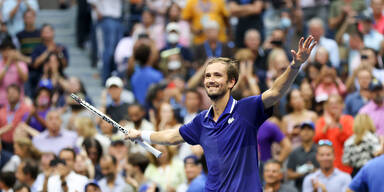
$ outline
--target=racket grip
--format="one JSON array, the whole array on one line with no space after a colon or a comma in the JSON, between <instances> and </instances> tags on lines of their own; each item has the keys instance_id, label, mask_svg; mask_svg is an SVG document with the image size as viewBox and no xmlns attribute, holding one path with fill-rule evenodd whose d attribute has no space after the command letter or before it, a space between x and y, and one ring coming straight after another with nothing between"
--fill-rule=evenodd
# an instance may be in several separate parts
<instances>
[{"instance_id":1,"label":"racket grip","mask_svg":"<svg viewBox=\"0 0 384 192\"><path fill-rule=\"evenodd\" d=\"M135 141L145 149L150 152L157 158L159 158L162 154L161 152L153 147L147 143L146 142L138 141L137 140Z\"/></svg>"}]
</instances>

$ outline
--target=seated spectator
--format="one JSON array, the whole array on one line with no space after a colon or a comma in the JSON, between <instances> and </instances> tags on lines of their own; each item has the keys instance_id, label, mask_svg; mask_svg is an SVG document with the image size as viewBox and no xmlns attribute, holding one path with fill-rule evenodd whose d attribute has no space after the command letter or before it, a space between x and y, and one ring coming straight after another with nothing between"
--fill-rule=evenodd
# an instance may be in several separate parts
<instances>
[{"instance_id":1,"label":"seated spectator","mask_svg":"<svg viewBox=\"0 0 384 192\"><path fill-rule=\"evenodd\" d=\"M194 51L194 56L196 59L197 64L198 62L198 66L202 66L208 58L217 57L232 57L232 51L225 42L221 41L219 37L220 33L220 29L221 30L219 25L216 21L208 19L208 21L207 22L203 24L203 32L206 39L202 44L197 44Z\"/></svg>"},{"instance_id":2,"label":"seated spectator","mask_svg":"<svg viewBox=\"0 0 384 192\"><path fill-rule=\"evenodd\" d=\"M361 57L355 62L359 63L356 65L364 65L364 66L372 68L372 72L374 77L382 82L384 82L384 68L383 64L380 64L378 58L378 52L371 48L365 48L360 51Z\"/></svg>"},{"instance_id":3,"label":"seated spectator","mask_svg":"<svg viewBox=\"0 0 384 192\"><path fill-rule=\"evenodd\" d=\"M344 164L351 166L353 169L351 176L353 177L357 174L361 167L362 167L371 159L381 153L382 147L380 144L378 137L374 135L376 130L372 120L367 114L360 114L355 117L354 121L353 130L354 134L345 141L344 146L344 151L342 160Z\"/></svg>"},{"instance_id":4,"label":"seated spectator","mask_svg":"<svg viewBox=\"0 0 384 192\"><path fill-rule=\"evenodd\" d=\"M282 185L283 175L282 166L280 162L274 160L270 160L265 163L265 164L263 172L265 183L264 188L263 186L263 191L268 192L275 192L273 191L282 192L297 192L297 190L293 187L289 185L283 184Z\"/></svg>"},{"instance_id":5,"label":"seated spectator","mask_svg":"<svg viewBox=\"0 0 384 192\"><path fill-rule=\"evenodd\" d=\"M18 181L18 182L23 184L31 190L28 191L37 192L38 186L36 186L37 183L35 182L39 173L39 169L38 165L35 161L27 160L23 160L19 165L16 172L15 173L16 178Z\"/></svg>"},{"instance_id":6,"label":"seated spectator","mask_svg":"<svg viewBox=\"0 0 384 192\"><path fill-rule=\"evenodd\" d=\"M63 108L67 110L62 114L61 113L62 126L64 129L72 131L76 131L76 128L75 123L76 119L80 117L84 117L92 119L94 118L93 114L89 113L89 111L80 104L75 101L70 95L66 95L66 109L65 107ZM85 100L85 96L81 93L75 93L78 97L84 100Z\"/></svg>"},{"instance_id":7,"label":"seated spectator","mask_svg":"<svg viewBox=\"0 0 384 192\"><path fill-rule=\"evenodd\" d=\"M174 153L169 146L155 145L155 148L163 153L161 157L156 159L154 156L150 156L151 163L145 171L145 177L154 182L160 185L162 190L176 190L178 186L186 181L186 178L182 161L178 160L179 159L174 158ZM164 177L165 174L168 177Z\"/></svg>"},{"instance_id":8,"label":"seated spectator","mask_svg":"<svg viewBox=\"0 0 384 192\"><path fill-rule=\"evenodd\" d=\"M67 88L67 87L69 83L65 74L64 73L64 69L57 55L53 54L51 54L43 64L43 73L39 82L39 84L40 84L45 81L49 81L52 85L55 90L61 90Z\"/></svg>"},{"instance_id":9,"label":"seated spectator","mask_svg":"<svg viewBox=\"0 0 384 192\"><path fill-rule=\"evenodd\" d=\"M133 58L138 64L132 76L131 77L131 84L134 95L138 102L143 105L145 104L145 100L148 88L153 84L159 82L163 79L163 75L157 70L149 63L149 57L151 53L151 48L144 44L140 45L134 49L134 53Z\"/></svg>"},{"instance_id":10,"label":"seated spectator","mask_svg":"<svg viewBox=\"0 0 384 192\"><path fill-rule=\"evenodd\" d=\"M92 99L91 99L90 95L88 95L84 85L80 78L71 76L68 79L64 81L60 81L59 91L54 93L53 97L58 99L53 99L53 102L54 106L61 107L65 107L65 105L68 105L67 100L68 99L69 99L70 94L73 93L78 94L82 99L86 101L92 105L93 103ZM69 100L73 101L73 98Z\"/></svg>"},{"instance_id":11,"label":"seated spectator","mask_svg":"<svg viewBox=\"0 0 384 192\"><path fill-rule=\"evenodd\" d=\"M368 114L371 118L373 121L376 128L376 133L380 138L384 138L384 120L383 116L384 108L384 90L383 86L381 82L375 79L373 80L372 80L369 86L369 89L371 93L371 96L372 100L370 101L360 109L359 114Z\"/></svg>"},{"instance_id":12,"label":"seated spectator","mask_svg":"<svg viewBox=\"0 0 384 192\"><path fill-rule=\"evenodd\" d=\"M205 189L205 183L207 179L206 175L203 171L201 163L197 156L192 155L184 158L184 163L185 173L187 181L187 183L182 183L184 184L179 185L176 191L179 192L187 192L185 191L192 192L197 192L204 191Z\"/></svg>"},{"instance_id":13,"label":"seated spectator","mask_svg":"<svg viewBox=\"0 0 384 192\"><path fill-rule=\"evenodd\" d=\"M294 150L289 156L287 166L287 177L295 182L295 186L298 191L302 191L302 187L303 181L305 176L313 171L319 167L318 163L316 159L317 145L313 142L313 138L315 134L315 128L313 122L303 122L300 127L300 133L301 145Z\"/></svg>"},{"instance_id":14,"label":"seated spectator","mask_svg":"<svg viewBox=\"0 0 384 192\"><path fill-rule=\"evenodd\" d=\"M356 116L361 108L366 104L368 103L371 94L369 89L369 85L373 77L370 68L369 68L365 66L359 66L354 72L354 74L350 80L347 81L352 81L349 83L355 85L355 78L353 77L357 77L358 85L359 85L359 89L352 93L348 94L345 100L345 104L344 113L352 116Z\"/></svg>"},{"instance_id":15,"label":"seated spectator","mask_svg":"<svg viewBox=\"0 0 384 192\"><path fill-rule=\"evenodd\" d=\"M41 155L39 151L33 146L31 140L28 138L15 138L14 143L14 154L11 158L9 162L3 167L2 171L8 171L15 172L21 161L27 159L35 160L39 160Z\"/></svg>"},{"instance_id":16,"label":"seated spectator","mask_svg":"<svg viewBox=\"0 0 384 192\"><path fill-rule=\"evenodd\" d=\"M166 102L164 102L160 104L160 105L158 113L154 118L152 116L151 119L152 123L155 127L155 130L163 130L176 128L180 126L180 124L178 120L177 119L176 114L171 104Z\"/></svg>"},{"instance_id":17,"label":"seated spectator","mask_svg":"<svg viewBox=\"0 0 384 192\"><path fill-rule=\"evenodd\" d=\"M303 192L323 191L332 192L336 192L345 191L349 185L351 181L351 176L335 167L334 168L335 152L331 141L327 140L320 140L318 146L316 155L316 159L320 165L320 169L308 175L304 178L303 187Z\"/></svg>"},{"instance_id":18,"label":"seated spectator","mask_svg":"<svg viewBox=\"0 0 384 192\"><path fill-rule=\"evenodd\" d=\"M99 127L100 125L101 134L108 138L108 139L112 141L113 140L124 139L124 133L123 133L119 131L115 128L109 123L103 120L101 120Z\"/></svg>"},{"instance_id":19,"label":"seated spectator","mask_svg":"<svg viewBox=\"0 0 384 192\"><path fill-rule=\"evenodd\" d=\"M0 175L0 190L4 191L5 192L13 192L13 188L15 183L16 183L16 180L14 172L1 172Z\"/></svg>"},{"instance_id":20,"label":"seated spectator","mask_svg":"<svg viewBox=\"0 0 384 192\"><path fill-rule=\"evenodd\" d=\"M182 7L181 7L176 3L172 2L169 6L166 13L165 17L167 21L166 29L168 34L170 31L172 31L168 29L172 27L168 27L170 23L174 23L177 24L178 31L178 35L179 37L177 41L181 46L186 47L190 47L191 41L192 35L191 37L191 32L189 24L184 20L181 19ZM170 42L169 35L167 41Z\"/></svg>"},{"instance_id":21,"label":"seated spectator","mask_svg":"<svg viewBox=\"0 0 384 192\"><path fill-rule=\"evenodd\" d=\"M184 60L180 48L176 47L176 48L166 50L162 52L161 53L161 59L159 64L159 68L165 77L166 80L171 81L173 81L171 79L175 77L179 77L183 80L189 78L187 77L193 73L194 73L194 67L196 66L191 66L189 61Z\"/></svg>"},{"instance_id":22,"label":"seated spectator","mask_svg":"<svg viewBox=\"0 0 384 192\"><path fill-rule=\"evenodd\" d=\"M127 117L126 115L129 104L130 104L134 101L132 97L131 103L127 103L126 101L122 101L121 98L122 93L123 89L123 84L122 80L118 77L113 76L107 79L106 83L106 87L110 96L112 101L111 104L106 106L106 114L111 117L114 121L119 122L128 118Z\"/></svg>"},{"instance_id":23,"label":"seated spectator","mask_svg":"<svg viewBox=\"0 0 384 192\"><path fill-rule=\"evenodd\" d=\"M305 79L309 84L310 82L311 87L314 88L316 87L316 82L320 75L320 72L323 66L320 64L316 62L312 63L309 63L305 68Z\"/></svg>"},{"instance_id":24,"label":"seated spectator","mask_svg":"<svg viewBox=\"0 0 384 192\"><path fill-rule=\"evenodd\" d=\"M315 109L315 100L312 86L311 85L308 81L302 81L299 88L302 96L304 100L305 106L305 107L307 110L311 110L317 112L313 109Z\"/></svg>"},{"instance_id":25,"label":"seated spectator","mask_svg":"<svg viewBox=\"0 0 384 192\"><path fill-rule=\"evenodd\" d=\"M304 100L300 90L296 89L292 89L287 95L287 110L288 114L283 117L282 124L282 129L286 136L287 135L289 139L292 143L292 148L294 149L299 146L301 142L299 132L300 134L300 128L296 127L299 126L304 122L316 122L317 118L318 118L315 112L306 109L305 106Z\"/></svg>"},{"instance_id":26,"label":"seated spectator","mask_svg":"<svg viewBox=\"0 0 384 192\"><path fill-rule=\"evenodd\" d=\"M102 110L106 110L106 108L111 107L118 107L119 104L126 106L126 104L131 104L135 102L135 98L132 92L126 89L124 89L124 84L122 79L116 76L113 76L107 79L107 80L109 87L108 87L106 82L106 89L103 90L101 94L102 99L101 100L101 106ZM113 99L112 96L112 92L113 94ZM117 97L120 96L120 98Z\"/></svg>"},{"instance_id":27,"label":"seated spectator","mask_svg":"<svg viewBox=\"0 0 384 192\"><path fill-rule=\"evenodd\" d=\"M36 186L36 191L43 191L44 185L45 180L49 180L48 179L52 172L53 171L51 165L50 167L50 162L57 157L55 155L53 152L45 152L47 153L42 153L41 158L39 162L39 167L41 171L36 178L34 186Z\"/></svg>"},{"instance_id":28,"label":"seated spectator","mask_svg":"<svg viewBox=\"0 0 384 192\"><path fill-rule=\"evenodd\" d=\"M131 153L128 158L127 165L125 168L126 177L126 181L136 189L136 191L142 191L142 189L148 182L147 178L143 175L150 162L146 155L144 155L140 153Z\"/></svg>"},{"instance_id":29,"label":"seated spectator","mask_svg":"<svg viewBox=\"0 0 384 192\"><path fill-rule=\"evenodd\" d=\"M317 120L316 125L316 133L314 139L315 142L317 142L324 139L329 140L333 143L334 157L335 158L334 165L337 168L347 173L352 173L352 168L343 164L342 161L343 150L345 141L353 134L353 117L349 115L342 114L343 108L343 101L341 97L337 95L331 95L325 103L324 106L324 114Z\"/></svg>"},{"instance_id":30,"label":"seated spectator","mask_svg":"<svg viewBox=\"0 0 384 192\"><path fill-rule=\"evenodd\" d=\"M99 141L93 138L86 138L82 144L82 146L86 153L88 158L90 159L94 168L94 179L97 180L101 179L103 176L101 172L100 165L100 159L103 155L103 149ZM104 150L105 154L107 154L107 150Z\"/></svg>"},{"instance_id":31,"label":"seated spectator","mask_svg":"<svg viewBox=\"0 0 384 192\"><path fill-rule=\"evenodd\" d=\"M343 0L341 1L336 1L332 2L330 8L329 21L329 28L336 31L339 31L343 24L344 23L348 22L348 18L352 17L366 9L367 5L365 1L353 1Z\"/></svg>"},{"instance_id":32,"label":"seated spectator","mask_svg":"<svg viewBox=\"0 0 384 192\"><path fill-rule=\"evenodd\" d=\"M23 18L25 26L23 30L17 33L17 38L20 44L20 50L22 54L26 56L30 56L32 53L35 47L41 43L40 30L35 28L36 13L33 9L29 9L24 12Z\"/></svg>"},{"instance_id":33,"label":"seated spectator","mask_svg":"<svg viewBox=\"0 0 384 192\"><path fill-rule=\"evenodd\" d=\"M289 60L292 60L292 54L291 54L289 49L286 44L286 39L287 41L286 35L286 31L282 28L275 28L264 42L263 47L265 51L266 57L267 59L274 49L282 49Z\"/></svg>"},{"instance_id":34,"label":"seated spectator","mask_svg":"<svg viewBox=\"0 0 384 192\"><path fill-rule=\"evenodd\" d=\"M131 185L127 184L125 180L121 174L120 175L117 169L117 165L118 166L116 158L111 155L106 155L108 156L103 156L100 161L101 170L104 176L98 183L102 192L129 192L134 191Z\"/></svg>"},{"instance_id":35,"label":"seated spectator","mask_svg":"<svg viewBox=\"0 0 384 192\"><path fill-rule=\"evenodd\" d=\"M332 66L329 60L329 54L328 50L323 47L319 47L316 52L314 58L314 63L316 63L320 65L321 66L326 66L330 67Z\"/></svg>"},{"instance_id":36,"label":"seated spectator","mask_svg":"<svg viewBox=\"0 0 384 192\"><path fill-rule=\"evenodd\" d=\"M264 51L262 47L261 46L261 36L259 31L254 29L249 29L245 32L244 41L245 47L250 50L251 50L255 58L254 59L254 69L267 71L266 70L268 69L266 63L266 56Z\"/></svg>"},{"instance_id":37,"label":"seated spectator","mask_svg":"<svg viewBox=\"0 0 384 192\"><path fill-rule=\"evenodd\" d=\"M377 31L374 28L374 19L372 14L370 10L365 10L358 15L358 25L359 29L364 36L364 45L367 47L374 49L375 51L379 51L381 42L384 39L382 34L381 34Z\"/></svg>"},{"instance_id":38,"label":"seated spectator","mask_svg":"<svg viewBox=\"0 0 384 192\"><path fill-rule=\"evenodd\" d=\"M0 50L2 57L0 61L0 106L4 106L6 103L6 89L9 85L14 84L18 85L19 87L23 87L24 83L28 80L28 68L25 62L20 61L21 54L17 51L15 46L9 38L7 38L0 44ZM24 89L21 89L21 99L23 99L24 93Z\"/></svg>"},{"instance_id":39,"label":"seated spectator","mask_svg":"<svg viewBox=\"0 0 384 192\"><path fill-rule=\"evenodd\" d=\"M319 98L324 98L328 97L332 94L337 94L343 97L346 93L346 88L344 84L341 79L337 76L337 73L335 69L327 67L322 67L320 74L317 78L315 84L315 96L317 101L322 100Z\"/></svg>"},{"instance_id":40,"label":"seated spectator","mask_svg":"<svg viewBox=\"0 0 384 192\"><path fill-rule=\"evenodd\" d=\"M8 26L10 34L14 36L19 32L23 30L25 25L23 18L24 15L27 10L31 10L35 11L35 12L39 10L39 5L37 0L17 1L10 0L6 0L3 2L2 9L2 16L3 16L2 20L6 22Z\"/></svg>"},{"instance_id":41,"label":"seated spectator","mask_svg":"<svg viewBox=\"0 0 384 192\"><path fill-rule=\"evenodd\" d=\"M384 190L383 179L382 181L383 176L384 160L384 155L380 155L382 156L377 157L366 164L364 166L353 179L350 184L348 189L347 192L356 192L375 191L382 191Z\"/></svg>"},{"instance_id":42,"label":"seated spectator","mask_svg":"<svg viewBox=\"0 0 384 192\"><path fill-rule=\"evenodd\" d=\"M43 132L33 138L33 144L39 151L44 152L52 152L57 154L64 148L69 147L74 148L76 145L77 134L72 131L62 130L61 127L62 126L61 113L57 110L52 110L48 112L46 119L47 130L43 131Z\"/></svg>"},{"instance_id":43,"label":"seated spectator","mask_svg":"<svg viewBox=\"0 0 384 192\"><path fill-rule=\"evenodd\" d=\"M114 156L117 162L117 169L118 173L121 173L126 163L127 162L129 149L125 141L126 140L119 139L117 140L113 140L108 150L108 154Z\"/></svg>"},{"instance_id":44,"label":"seated spectator","mask_svg":"<svg viewBox=\"0 0 384 192\"><path fill-rule=\"evenodd\" d=\"M21 89L17 84L12 84L7 87L7 104L0 109L0 133L2 145L3 149L13 152L13 142L14 132L16 128L22 120L23 117L29 110L28 106L21 100Z\"/></svg>"}]
</instances>

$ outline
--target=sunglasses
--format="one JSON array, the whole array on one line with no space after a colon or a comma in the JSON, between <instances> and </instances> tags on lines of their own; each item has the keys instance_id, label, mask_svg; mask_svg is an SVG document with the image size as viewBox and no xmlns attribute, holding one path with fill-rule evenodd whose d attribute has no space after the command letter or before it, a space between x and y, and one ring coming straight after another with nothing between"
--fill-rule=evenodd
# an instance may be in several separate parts
<instances>
[{"instance_id":1,"label":"sunglasses","mask_svg":"<svg viewBox=\"0 0 384 192\"><path fill-rule=\"evenodd\" d=\"M323 140L320 140L318 143L319 146L325 146L323 145L332 146L333 145L331 141L329 140L325 140L327 139Z\"/></svg>"}]
</instances>

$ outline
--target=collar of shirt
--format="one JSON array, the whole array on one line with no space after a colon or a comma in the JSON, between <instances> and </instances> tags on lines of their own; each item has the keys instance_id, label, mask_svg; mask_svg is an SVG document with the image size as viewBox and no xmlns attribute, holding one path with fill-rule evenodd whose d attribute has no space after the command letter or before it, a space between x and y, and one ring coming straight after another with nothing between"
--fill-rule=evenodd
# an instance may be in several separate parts
<instances>
[{"instance_id":1,"label":"collar of shirt","mask_svg":"<svg viewBox=\"0 0 384 192\"><path fill-rule=\"evenodd\" d=\"M229 100L223 112L220 116L218 120L218 123L225 115L230 114L232 113L237 102L237 100L236 100L230 96ZM213 105L211 105L206 114L204 119L207 120L212 120L213 122Z\"/></svg>"},{"instance_id":2,"label":"collar of shirt","mask_svg":"<svg viewBox=\"0 0 384 192\"><path fill-rule=\"evenodd\" d=\"M10 106L11 105L7 104L7 112L15 112L20 108L20 102L18 102L15 107L13 111L12 111Z\"/></svg>"},{"instance_id":3,"label":"collar of shirt","mask_svg":"<svg viewBox=\"0 0 384 192\"><path fill-rule=\"evenodd\" d=\"M48 130L45 131L47 131L45 137L48 138L57 138L63 136L63 132L64 131L60 130L58 135L56 136L51 136Z\"/></svg>"},{"instance_id":4,"label":"collar of shirt","mask_svg":"<svg viewBox=\"0 0 384 192\"><path fill-rule=\"evenodd\" d=\"M340 171L336 168L334 168L334 170L331 175L327 176L325 176L321 170L321 169L318 170L316 174L316 175L318 178L329 179L332 177L334 177L338 175L339 175Z\"/></svg>"},{"instance_id":5,"label":"collar of shirt","mask_svg":"<svg viewBox=\"0 0 384 192\"><path fill-rule=\"evenodd\" d=\"M317 147L315 143L313 143L309 151L307 152L305 150L303 146L302 146L299 148L303 151L302 152L309 154L307 153L315 152L316 152L316 149Z\"/></svg>"}]
</instances>

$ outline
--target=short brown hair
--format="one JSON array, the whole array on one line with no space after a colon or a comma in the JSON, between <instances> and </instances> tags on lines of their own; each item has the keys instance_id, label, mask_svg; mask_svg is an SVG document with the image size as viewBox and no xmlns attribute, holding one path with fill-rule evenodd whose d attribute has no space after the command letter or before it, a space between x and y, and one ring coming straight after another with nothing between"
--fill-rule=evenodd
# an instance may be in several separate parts
<instances>
[{"instance_id":1,"label":"short brown hair","mask_svg":"<svg viewBox=\"0 0 384 192\"><path fill-rule=\"evenodd\" d=\"M238 65L239 67L239 61L235 59L220 57L216 58L212 58L207 61L207 65L209 65L215 63L221 63L225 65L226 65L228 80L230 80L234 79L236 84L238 80L239 74Z\"/></svg>"}]
</instances>

